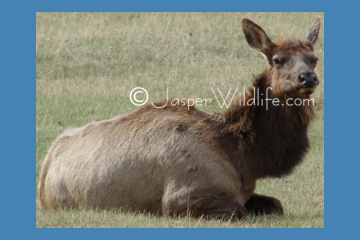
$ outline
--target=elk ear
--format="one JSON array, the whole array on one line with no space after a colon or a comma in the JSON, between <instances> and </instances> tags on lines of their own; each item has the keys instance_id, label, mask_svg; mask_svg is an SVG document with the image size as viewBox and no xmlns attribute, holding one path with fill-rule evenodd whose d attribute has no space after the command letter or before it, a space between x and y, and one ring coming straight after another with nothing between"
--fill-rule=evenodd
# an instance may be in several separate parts
<instances>
[{"instance_id":1,"label":"elk ear","mask_svg":"<svg viewBox=\"0 0 360 240\"><path fill-rule=\"evenodd\" d=\"M272 42L263 29L259 26L250 20L246 18L242 18L242 23L244 34L249 45L254 49L262 52L266 52L268 51L265 51L269 49Z\"/></svg>"},{"instance_id":2,"label":"elk ear","mask_svg":"<svg viewBox=\"0 0 360 240\"><path fill-rule=\"evenodd\" d=\"M317 40L319 35L321 22L321 18L318 16L315 21L311 28L309 30L305 37L305 40L308 40L314 44L315 44Z\"/></svg>"}]
</instances>

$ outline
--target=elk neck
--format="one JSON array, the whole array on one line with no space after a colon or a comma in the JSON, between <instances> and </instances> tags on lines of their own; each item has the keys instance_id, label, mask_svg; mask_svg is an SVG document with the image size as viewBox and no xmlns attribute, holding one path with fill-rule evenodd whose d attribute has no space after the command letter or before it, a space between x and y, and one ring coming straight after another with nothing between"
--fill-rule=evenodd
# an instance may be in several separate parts
<instances>
[{"instance_id":1,"label":"elk neck","mask_svg":"<svg viewBox=\"0 0 360 240\"><path fill-rule=\"evenodd\" d=\"M302 160L309 146L307 131L310 121L314 117L314 112L311 106L288 106L286 103L287 96L274 95L270 90L266 93L267 89L271 84L271 68L267 67L264 71L255 78L253 86L255 88L260 100L278 98L279 102L278 106L273 105L270 100L268 105L248 105L246 101L254 97L254 93L253 88L248 88L245 104L240 105L236 100L233 103L223 114L221 141L227 142L229 148L228 151L233 152L230 157L239 173L245 178L257 179L267 177L279 177L289 174Z\"/></svg>"}]
</instances>

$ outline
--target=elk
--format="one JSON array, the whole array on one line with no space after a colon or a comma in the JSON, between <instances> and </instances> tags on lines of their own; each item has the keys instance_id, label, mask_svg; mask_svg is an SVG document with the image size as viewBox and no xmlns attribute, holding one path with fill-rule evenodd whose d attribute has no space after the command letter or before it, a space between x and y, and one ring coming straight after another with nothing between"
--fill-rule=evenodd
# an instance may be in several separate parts
<instances>
[{"instance_id":1,"label":"elk","mask_svg":"<svg viewBox=\"0 0 360 240\"><path fill-rule=\"evenodd\" d=\"M297 98L308 100L320 82L314 71L318 58L314 54L314 46L318 38L321 20L318 16L304 39L286 39L273 42L262 28L250 20L243 18L242 24L245 37L250 47L262 53L267 61L267 66L260 74L254 77L253 85L246 94L246 99L254 98L253 87L259 90L259 97L264 101L267 90L269 99L278 99L278 104L269 104L268 109L264 106L233 101L229 108L222 112L207 113L192 106L174 106L167 104L163 109L147 105L128 115L89 124L83 127L68 130L55 140L44 161L39 184L39 198L44 209L66 209L81 208L98 209L117 208L158 213L167 213L173 216L186 216L212 218L235 218L240 219L249 213L260 214L283 214L283 207L278 199L254 193L257 180L268 177L281 177L290 173L301 162L309 148L307 130L311 120L315 114L311 104L298 106L290 103ZM154 105L162 106L165 102L159 102Z\"/></svg>"}]
</instances>

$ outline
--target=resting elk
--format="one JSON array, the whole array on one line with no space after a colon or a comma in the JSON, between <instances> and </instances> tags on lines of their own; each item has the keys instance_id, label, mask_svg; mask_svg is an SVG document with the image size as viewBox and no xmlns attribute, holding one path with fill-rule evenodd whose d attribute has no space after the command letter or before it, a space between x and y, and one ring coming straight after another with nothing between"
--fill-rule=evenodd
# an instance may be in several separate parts
<instances>
[{"instance_id":1,"label":"resting elk","mask_svg":"<svg viewBox=\"0 0 360 240\"><path fill-rule=\"evenodd\" d=\"M298 106L293 104L293 99L308 100L320 82L314 71L318 58L314 54L314 46L318 38L321 19L318 17L303 39L286 39L273 42L262 28L250 20L243 18L242 24L245 37L250 47L262 53L268 62L266 68L254 78L253 84L246 93L245 100L254 98L252 88L258 89L260 99L265 100L266 91L269 99L277 99L276 104L260 105L237 101L233 101L229 108L222 112L207 113L192 106L173 106L169 104L159 109L147 105L128 115L89 124L83 127L68 130L55 140L44 161L39 184L39 198L44 209L72 208L89 209L117 208L158 213L167 213L173 216L181 216L190 215L194 217L215 218L236 218L240 219L249 213L262 214L283 213L283 207L278 199L254 193L257 180L268 177L280 177L288 174L301 162L309 148L307 132L310 121L315 115L311 104ZM165 103L159 101L158 106Z\"/></svg>"}]
</instances>

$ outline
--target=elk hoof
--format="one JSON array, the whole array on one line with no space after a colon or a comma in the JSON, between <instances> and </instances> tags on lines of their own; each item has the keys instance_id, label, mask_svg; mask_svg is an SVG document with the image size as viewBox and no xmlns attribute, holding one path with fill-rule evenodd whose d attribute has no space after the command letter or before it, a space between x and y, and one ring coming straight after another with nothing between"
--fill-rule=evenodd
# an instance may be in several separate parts
<instances>
[{"instance_id":1,"label":"elk hoof","mask_svg":"<svg viewBox=\"0 0 360 240\"><path fill-rule=\"evenodd\" d=\"M245 203L245 207L249 213L252 213L257 215L270 214L278 214L282 215L283 213L283 208L281 203L278 199L271 197L260 195L254 193L250 196L249 200Z\"/></svg>"}]
</instances>

